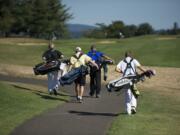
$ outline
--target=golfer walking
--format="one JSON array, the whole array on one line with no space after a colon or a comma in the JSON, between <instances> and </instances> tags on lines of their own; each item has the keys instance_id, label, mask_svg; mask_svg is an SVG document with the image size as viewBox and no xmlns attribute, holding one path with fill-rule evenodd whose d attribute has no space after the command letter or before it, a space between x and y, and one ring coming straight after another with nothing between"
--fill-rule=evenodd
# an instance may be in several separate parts
<instances>
[{"instance_id":1,"label":"golfer walking","mask_svg":"<svg viewBox=\"0 0 180 135\"><path fill-rule=\"evenodd\" d=\"M59 51L54 49L54 44L52 43L51 42L48 46L48 50L43 53L42 58L46 63L48 63L52 61L55 61L64 57L62 53ZM56 89L54 89L55 87L58 83L59 75L59 71L51 71L53 72L49 72L47 75L48 79L48 90L50 94L58 95L57 94L57 93Z\"/></svg>"},{"instance_id":2,"label":"golfer walking","mask_svg":"<svg viewBox=\"0 0 180 135\"><path fill-rule=\"evenodd\" d=\"M125 54L125 58L119 62L115 70L116 71L120 73L124 76L132 75L136 75L137 74L136 69L137 71L137 68L141 70L143 72L145 72L145 70L143 69L138 61L139 60L137 60L132 57L132 53L129 51L128 50ZM138 91L134 92L132 88L128 86L129 87L125 88L125 99L126 113L130 115L136 113L137 101ZM133 87L135 87L134 85Z\"/></svg>"}]
</instances>

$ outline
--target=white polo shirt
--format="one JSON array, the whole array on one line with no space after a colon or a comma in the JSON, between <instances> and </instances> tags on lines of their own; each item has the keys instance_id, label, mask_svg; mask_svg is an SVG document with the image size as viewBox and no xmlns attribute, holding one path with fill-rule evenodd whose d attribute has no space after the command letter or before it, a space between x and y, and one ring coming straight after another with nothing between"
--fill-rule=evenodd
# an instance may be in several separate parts
<instances>
[{"instance_id":1,"label":"white polo shirt","mask_svg":"<svg viewBox=\"0 0 180 135\"><path fill-rule=\"evenodd\" d=\"M131 64L132 68L128 68L126 71L125 76L130 74L131 75L135 75L136 74L135 71L136 73L136 68L140 66L141 66L139 62L135 59L134 58L131 62ZM125 61L123 60L119 62L117 66L117 68L123 72L124 75L124 72L127 66L127 63L123 62ZM129 63L132 58L130 57L126 57L125 60Z\"/></svg>"}]
</instances>

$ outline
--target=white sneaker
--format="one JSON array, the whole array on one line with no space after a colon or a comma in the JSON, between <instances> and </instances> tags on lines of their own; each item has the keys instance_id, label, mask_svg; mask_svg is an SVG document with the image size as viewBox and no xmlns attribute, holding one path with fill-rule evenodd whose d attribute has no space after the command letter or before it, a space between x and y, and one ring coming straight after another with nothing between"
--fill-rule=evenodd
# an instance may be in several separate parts
<instances>
[{"instance_id":1,"label":"white sneaker","mask_svg":"<svg viewBox=\"0 0 180 135\"><path fill-rule=\"evenodd\" d=\"M54 94L53 93L52 89L50 89L48 90L50 95Z\"/></svg>"},{"instance_id":2,"label":"white sneaker","mask_svg":"<svg viewBox=\"0 0 180 135\"><path fill-rule=\"evenodd\" d=\"M57 83L54 88L56 91L59 89L59 85Z\"/></svg>"}]
</instances>

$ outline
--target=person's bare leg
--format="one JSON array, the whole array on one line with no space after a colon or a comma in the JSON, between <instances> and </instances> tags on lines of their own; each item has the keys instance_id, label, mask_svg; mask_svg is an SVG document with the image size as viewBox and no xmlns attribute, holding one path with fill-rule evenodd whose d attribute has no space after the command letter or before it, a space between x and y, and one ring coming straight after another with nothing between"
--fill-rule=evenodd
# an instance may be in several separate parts
<instances>
[{"instance_id":1,"label":"person's bare leg","mask_svg":"<svg viewBox=\"0 0 180 135\"><path fill-rule=\"evenodd\" d=\"M80 96L83 97L84 90L84 86L80 86Z\"/></svg>"},{"instance_id":2,"label":"person's bare leg","mask_svg":"<svg viewBox=\"0 0 180 135\"><path fill-rule=\"evenodd\" d=\"M79 90L80 92L79 88L79 84L75 84L75 91L77 98L79 95Z\"/></svg>"}]
</instances>

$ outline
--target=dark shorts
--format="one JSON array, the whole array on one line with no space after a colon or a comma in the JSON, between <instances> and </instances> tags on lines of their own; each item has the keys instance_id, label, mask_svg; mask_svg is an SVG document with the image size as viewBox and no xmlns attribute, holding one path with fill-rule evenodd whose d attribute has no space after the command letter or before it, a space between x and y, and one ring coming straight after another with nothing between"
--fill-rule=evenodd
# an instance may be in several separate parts
<instances>
[{"instance_id":1,"label":"dark shorts","mask_svg":"<svg viewBox=\"0 0 180 135\"><path fill-rule=\"evenodd\" d=\"M79 77L74 81L76 83L74 84L79 84L81 86L85 86L86 82L86 75Z\"/></svg>"}]
</instances>

